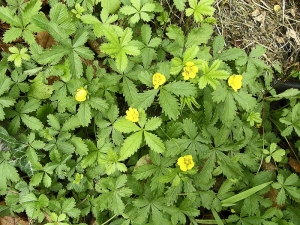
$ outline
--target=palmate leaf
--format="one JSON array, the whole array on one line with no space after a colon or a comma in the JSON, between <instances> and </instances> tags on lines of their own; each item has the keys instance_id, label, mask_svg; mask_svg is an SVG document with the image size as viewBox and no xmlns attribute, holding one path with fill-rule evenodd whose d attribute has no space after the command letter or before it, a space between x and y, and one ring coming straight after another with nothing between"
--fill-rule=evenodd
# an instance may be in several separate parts
<instances>
[{"instance_id":1,"label":"palmate leaf","mask_svg":"<svg viewBox=\"0 0 300 225\"><path fill-rule=\"evenodd\" d=\"M215 8L211 6L213 4L214 0L201 0L198 4L198 1L196 0L188 0L190 8L186 9L186 15L189 16L194 15L194 20L197 22L201 22L203 19L203 15L205 15L212 16L215 10Z\"/></svg>"},{"instance_id":2,"label":"palmate leaf","mask_svg":"<svg viewBox=\"0 0 300 225\"><path fill-rule=\"evenodd\" d=\"M120 156L119 161L125 160L126 159L135 153L140 147L142 143L143 137L143 132L141 131L139 131L135 133L126 138L125 141L124 141L120 151Z\"/></svg>"},{"instance_id":3,"label":"palmate leaf","mask_svg":"<svg viewBox=\"0 0 300 225\"><path fill-rule=\"evenodd\" d=\"M203 75L200 77L199 82L198 84L200 89L206 88L205 87L209 84L213 89L217 89L216 88L219 83L218 79L227 79L229 76L229 72L228 72L224 70L218 70L218 69L220 66L222 61L218 60L215 60L209 68L207 61L203 61L202 66Z\"/></svg>"}]
</instances>

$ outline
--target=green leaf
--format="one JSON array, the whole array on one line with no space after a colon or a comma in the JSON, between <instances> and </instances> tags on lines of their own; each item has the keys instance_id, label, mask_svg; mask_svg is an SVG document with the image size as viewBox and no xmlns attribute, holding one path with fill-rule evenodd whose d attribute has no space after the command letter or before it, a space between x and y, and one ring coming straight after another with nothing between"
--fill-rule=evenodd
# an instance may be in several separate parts
<instances>
[{"instance_id":1,"label":"green leaf","mask_svg":"<svg viewBox=\"0 0 300 225\"><path fill-rule=\"evenodd\" d=\"M284 185L290 186L294 185L298 182L299 178L296 174L292 173L294 174L292 174L288 177L286 179L284 183Z\"/></svg>"},{"instance_id":2,"label":"green leaf","mask_svg":"<svg viewBox=\"0 0 300 225\"><path fill-rule=\"evenodd\" d=\"M58 24L52 21L49 21L43 13L38 13L40 14L36 14L32 19L32 20L36 26L37 25L40 28L44 30L47 30L52 37L58 42L64 45L68 45L71 44L69 39L69 35L62 29L60 28Z\"/></svg>"},{"instance_id":3,"label":"green leaf","mask_svg":"<svg viewBox=\"0 0 300 225\"><path fill-rule=\"evenodd\" d=\"M122 72L124 72L126 69L128 65L128 58L125 52L126 51L120 51L116 56L116 63L117 69L121 71Z\"/></svg>"},{"instance_id":4,"label":"green leaf","mask_svg":"<svg viewBox=\"0 0 300 225\"><path fill-rule=\"evenodd\" d=\"M186 15L189 16L193 14L194 16L194 20L197 22L202 22L203 20L203 15L212 16L215 10L215 8L211 6L213 4L214 0L201 0L198 4L196 0L188 0L190 8L186 9Z\"/></svg>"},{"instance_id":5,"label":"green leaf","mask_svg":"<svg viewBox=\"0 0 300 225\"><path fill-rule=\"evenodd\" d=\"M20 178L19 179L19 175L15 167L11 166L8 162L8 161L10 158L10 153L8 152L0 152L0 176L1 180L0 185L0 195L2 195L6 194L7 188L7 181L9 180L13 182L17 182Z\"/></svg>"},{"instance_id":6,"label":"green leaf","mask_svg":"<svg viewBox=\"0 0 300 225\"><path fill-rule=\"evenodd\" d=\"M1 75L0 78L0 95L2 95L7 91L9 90L12 83L11 79L4 75Z\"/></svg>"},{"instance_id":7,"label":"green leaf","mask_svg":"<svg viewBox=\"0 0 300 225\"><path fill-rule=\"evenodd\" d=\"M0 17L2 21L7 23L11 25L12 26L22 27L22 23L19 17L15 15L13 11L8 8L10 7L2 7L4 6L0 7Z\"/></svg>"},{"instance_id":8,"label":"green leaf","mask_svg":"<svg viewBox=\"0 0 300 225\"><path fill-rule=\"evenodd\" d=\"M134 177L138 180L146 179L147 178L151 176L157 172L159 168L155 165L143 165L145 166L140 166L135 168L133 174Z\"/></svg>"},{"instance_id":9,"label":"green leaf","mask_svg":"<svg viewBox=\"0 0 300 225\"><path fill-rule=\"evenodd\" d=\"M145 140L147 145L151 148L151 150L155 151L157 153L163 153L165 151L165 147L164 144L161 139L156 136L156 135L146 131L144 131Z\"/></svg>"},{"instance_id":10,"label":"green leaf","mask_svg":"<svg viewBox=\"0 0 300 225\"><path fill-rule=\"evenodd\" d=\"M86 15L82 15L80 18L83 23L95 25L100 25L101 23L96 17L90 14L84 14Z\"/></svg>"},{"instance_id":11,"label":"green leaf","mask_svg":"<svg viewBox=\"0 0 300 225\"><path fill-rule=\"evenodd\" d=\"M160 89L151 89L153 90L148 90L138 95L135 101L133 102L132 107L135 108L141 108L145 109L149 107L153 102L159 90Z\"/></svg>"},{"instance_id":12,"label":"green leaf","mask_svg":"<svg viewBox=\"0 0 300 225\"><path fill-rule=\"evenodd\" d=\"M246 111L251 111L256 105L256 99L254 98L249 94L246 92L241 91L237 92L232 92L232 94L234 98L242 108Z\"/></svg>"},{"instance_id":13,"label":"green leaf","mask_svg":"<svg viewBox=\"0 0 300 225\"><path fill-rule=\"evenodd\" d=\"M42 130L44 126L40 120L34 117L30 116L26 114L22 114L21 117L22 122L28 127L33 130L38 130L36 131Z\"/></svg>"},{"instance_id":14,"label":"green leaf","mask_svg":"<svg viewBox=\"0 0 300 225\"><path fill-rule=\"evenodd\" d=\"M31 177L30 181L30 185L33 186L37 186L41 183L44 173L45 172L42 172L35 174Z\"/></svg>"},{"instance_id":15,"label":"green leaf","mask_svg":"<svg viewBox=\"0 0 300 225\"><path fill-rule=\"evenodd\" d=\"M88 99L88 102L91 107L102 112L104 112L108 109L108 105L105 100L102 99L97 97L92 97Z\"/></svg>"},{"instance_id":16,"label":"green leaf","mask_svg":"<svg viewBox=\"0 0 300 225\"><path fill-rule=\"evenodd\" d=\"M109 13L113 14L114 13L119 9L121 2L120 0L101 0L101 5L103 8L104 9Z\"/></svg>"},{"instance_id":17,"label":"green leaf","mask_svg":"<svg viewBox=\"0 0 300 225\"><path fill-rule=\"evenodd\" d=\"M60 129L60 124L58 120L53 114L50 114L46 117L48 118L47 120L48 124L56 130L59 131Z\"/></svg>"},{"instance_id":18,"label":"green leaf","mask_svg":"<svg viewBox=\"0 0 300 225\"><path fill-rule=\"evenodd\" d=\"M217 58L224 61L229 61L236 60L240 58L244 58L248 56L247 55L244 50L243 50L239 48L231 48L227 50L218 55L218 57Z\"/></svg>"},{"instance_id":19,"label":"green leaf","mask_svg":"<svg viewBox=\"0 0 300 225\"><path fill-rule=\"evenodd\" d=\"M75 151L78 155L83 156L83 155L87 155L89 150L88 147L81 138L75 136L71 136L73 137L70 140L70 141L75 147Z\"/></svg>"},{"instance_id":20,"label":"green leaf","mask_svg":"<svg viewBox=\"0 0 300 225\"><path fill-rule=\"evenodd\" d=\"M192 45L194 46L192 46L189 48L187 48L183 55L183 64L187 64L186 63L194 60L194 59L197 55L199 51L200 50L198 46Z\"/></svg>"},{"instance_id":21,"label":"green leaf","mask_svg":"<svg viewBox=\"0 0 300 225\"><path fill-rule=\"evenodd\" d=\"M124 118L120 119L119 119L114 123L113 127L117 130L124 133L128 133L135 132L141 130L141 128L134 123Z\"/></svg>"},{"instance_id":22,"label":"green leaf","mask_svg":"<svg viewBox=\"0 0 300 225\"><path fill-rule=\"evenodd\" d=\"M22 35L22 28L21 28L12 27L4 33L3 37L3 41L4 43L8 43L13 41L15 40Z\"/></svg>"},{"instance_id":23,"label":"green leaf","mask_svg":"<svg viewBox=\"0 0 300 225\"><path fill-rule=\"evenodd\" d=\"M137 98L138 94L138 91L135 85L129 78L125 77L124 76L122 84L123 88L123 95L124 95L126 102L127 100L128 105L132 105Z\"/></svg>"},{"instance_id":24,"label":"green leaf","mask_svg":"<svg viewBox=\"0 0 300 225\"><path fill-rule=\"evenodd\" d=\"M81 123L77 116L75 115L76 116L72 116L68 118L62 126L61 130L62 132L67 131L74 130L76 128L80 127Z\"/></svg>"},{"instance_id":25,"label":"green leaf","mask_svg":"<svg viewBox=\"0 0 300 225\"><path fill-rule=\"evenodd\" d=\"M153 117L149 119L148 119L145 125L144 130L148 131L152 131L157 129L161 125L162 121L160 117Z\"/></svg>"},{"instance_id":26,"label":"green leaf","mask_svg":"<svg viewBox=\"0 0 300 225\"><path fill-rule=\"evenodd\" d=\"M207 62L205 61L204 60L202 68L203 74L200 78L198 84L200 89L202 89L208 85L209 84L213 89L217 89L216 88L219 83L218 79L226 79L229 77L229 73L226 71L222 70L218 70L221 64L221 61L219 60L215 60L210 67L209 67Z\"/></svg>"},{"instance_id":27,"label":"green leaf","mask_svg":"<svg viewBox=\"0 0 300 225\"><path fill-rule=\"evenodd\" d=\"M61 207L62 212L67 214L69 216L73 218L78 218L81 212L78 208L75 208L76 204L75 200L73 199L75 198L68 198L66 199L65 199Z\"/></svg>"},{"instance_id":28,"label":"green leaf","mask_svg":"<svg viewBox=\"0 0 300 225\"><path fill-rule=\"evenodd\" d=\"M215 153L212 153L212 154L207 160L199 175L198 182L208 182L212 177L213 170L215 167L216 157Z\"/></svg>"},{"instance_id":29,"label":"green leaf","mask_svg":"<svg viewBox=\"0 0 300 225\"><path fill-rule=\"evenodd\" d=\"M34 78L33 82L30 86L30 89L28 93L28 96L38 99L45 99L50 98L53 92L53 87L50 85L48 85L44 84L43 79L41 74L40 74Z\"/></svg>"},{"instance_id":30,"label":"green leaf","mask_svg":"<svg viewBox=\"0 0 300 225\"><path fill-rule=\"evenodd\" d=\"M71 74L75 76L75 78L81 78L79 77L83 76L83 69L82 62L78 54L74 51L73 51L68 55L69 61L69 65Z\"/></svg>"},{"instance_id":31,"label":"green leaf","mask_svg":"<svg viewBox=\"0 0 300 225\"><path fill-rule=\"evenodd\" d=\"M183 11L185 7L186 0L174 0L174 4L176 8L180 11Z\"/></svg>"},{"instance_id":32,"label":"green leaf","mask_svg":"<svg viewBox=\"0 0 300 225\"><path fill-rule=\"evenodd\" d=\"M184 41L185 37L183 32L182 29L175 25L170 25L167 29L167 33L166 33L169 38L172 39L182 48L184 47Z\"/></svg>"},{"instance_id":33,"label":"green leaf","mask_svg":"<svg viewBox=\"0 0 300 225\"><path fill-rule=\"evenodd\" d=\"M55 22L53 23L62 24L68 17L68 10L65 4L63 4L59 2L60 3L55 4L51 9L49 14L51 21Z\"/></svg>"},{"instance_id":34,"label":"green leaf","mask_svg":"<svg viewBox=\"0 0 300 225\"><path fill-rule=\"evenodd\" d=\"M276 101L284 98L288 99L297 97L296 98L300 97L299 96L300 92L298 89L291 88L279 94L275 95L271 97L266 97L266 100L272 101Z\"/></svg>"},{"instance_id":35,"label":"green leaf","mask_svg":"<svg viewBox=\"0 0 300 225\"><path fill-rule=\"evenodd\" d=\"M5 107L9 107L14 105L15 104L15 100L13 98L9 97L2 97L4 96L0 97L0 104L3 108Z\"/></svg>"},{"instance_id":36,"label":"green leaf","mask_svg":"<svg viewBox=\"0 0 300 225\"><path fill-rule=\"evenodd\" d=\"M33 52L33 48L37 46L34 43L31 47L31 51L33 54L33 58L38 62L43 65L51 63L55 64L59 62L62 58L70 52L70 48L66 48L60 45L56 46L54 46L50 49L48 49L40 53L36 54Z\"/></svg>"},{"instance_id":37,"label":"green leaf","mask_svg":"<svg viewBox=\"0 0 300 225\"><path fill-rule=\"evenodd\" d=\"M82 126L88 126L88 125L91 121L92 118L91 109L88 103L86 102L82 102L79 107L77 115L80 122L81 122Z\"/></svg>"},{"instance_id":38,"label":"green leaf","mask_svg":"<svg viewBox=\"0 0 300 225\"><path fill-rule=\"evenodd\" d=\"M263 53L264 55L266 51L266 47L265 49L264 47L260 45L255 45L257 46L253 49L252 50L249 55L249 57L259 57L263 55Z\"/></svg>"},{"instance_id":39,"label":"green leaf","mask_svg":"<svg viewBox=\"0 0 300 225\"><path fill-rule=\"evenodd\" d=\"M1 125L0 127L0 138L1 142L3 142L8 146L12 148L16 146L15 145L19 144L18 143L16 139L8 134L8 133Z\"/></svg>"},{"instance_id":40,"label":"green leaf","mask_svg":"<svg viewBox=\"0 0 300 225\"><path fill-rule=\"evenodd\" d=\"M197 88L191 83L190 82L178 81L173 81L175 82L171 82L164 86L163 88L169 92L170 92L176 95L177 96L184 97L195 96L197 92Z\"/></svg>"},{"instance_id":41,"label":"green leaf","mask_svg":"<svg viewBox=\"0 0 300 225\"><path fill-rule=\"evenodd\" d=\"M47 173L45 173L43 179L43 183L46 188L49 188L51 185L52 181L50 177Z\"/></svg>"},{"instance_id":42,"label":"green leaf","mask_svg":"<svg viewBox=\"0 0 300 225\"><path fill-rule=\"evenodd\" d=\"M132 155L140 148L142 142L143 132L141 131L139 131L135 133L126 138L125 141L124 141L120 151L120 156L119 161L125 160L126 159Z\"/></svg>"},{"instance_id":43,"label":"green leaf","mask_svg":"<svg viewBox=\"0 0 300 225\"><path fill-rule=\"evenodd\" d=\"M223 207L224 206L231 206L235 204L235 203L248 197L252 195L266 187L272 183L272 181L270 181L256 186L240 193L235 195L231 197L221 201Z\"/></svg>"},{"instance_id":44,"label":"green leaf","mask_svg":"<svg viewBox=\"0 0 300 225\"><path fill-rule=\"evenodd\" d=\"M25 26L29 23L31 22L31 18L36 14L38 13L41 8L42 2L38 0L31 0L33 1L29 1L24 8L23 12L22 13L23 26Z\"/></svg>"},{"instance_id":45,"label":"green leaf","mask_svg":"<svg viewBox=\"0 0 300 225\"><path fill-rule=\"evenodd\" d=\"M32 99L27 102L26 103L22 108L20 112L20 113L24 114L28 114L28 113L36 111L40 106L40 101L37 99Z\"/></svg>"},{"instance_id":46,"label":"green leaf","mask_svg":"<svg viewBox=\"0 0 300 225\"><path fill-rule=\"evenodd\" d=\"M164 113L171 119L175 120L178 118L180 111L179 112L180 106L179 108L178 100L171 94L167 91L163 89L160 92L159 96L159 100L160 106L161 106Z\"/></svg>"},{"instance_id":47,"label":"green leaf","mask_svg":"<svg viewBox=\"0 0 300 225\"><path fill-rule=\"evenodd\" d=\"M188 35L187 38L185 45L186 48L189 48L193 46L193 45L197 45L206 44L211 37L211 36L213 32L213 27L210 25L205 23L200 26L202 27L192 29Z\"/></svg>"},{"instance_id":48,"label":"green leaf","mask_svg":"<svg viewBox=\"0 0 300 225\"><path fill-rule=\"evenodd\" d=\"M78 31L74 37L73 42L73 48L75 48L83 45L87 42L89 33L86 31L82 29L83 30Z\"/></svg>"}]
</instances>

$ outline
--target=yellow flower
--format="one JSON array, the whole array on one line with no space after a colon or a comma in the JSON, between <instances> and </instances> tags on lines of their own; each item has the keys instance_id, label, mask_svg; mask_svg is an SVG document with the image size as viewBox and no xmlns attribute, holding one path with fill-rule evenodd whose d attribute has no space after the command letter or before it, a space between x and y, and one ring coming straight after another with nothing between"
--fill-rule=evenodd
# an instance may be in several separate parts
<instances>
[{"instance_id":1,"label":"yellow flower","mask_svg":"<svg viewBox=\"0 0 300 225\"><path fill-rule=\"evenodd\" d=\"M132 108L128 108L130 109L126 111L126 116L125 118L130 121L133 122L138 122L139 120L139 111L138 113L137 109Z\"/></svg>"},{"instance_id":2,"label":"yellow flower","mask_svg":"<svg viewBox=\"0 0 300 225\"><path fill-rule=\"evenodd\" d=\"M184 70L182 74L184 78L184 80L189 80L191 78L195 78L197 73L198 73L198 67L193 64L195 63L191 62L187 62L185 68L184 66Z\"/></svg>"},{"instance_id":3,"label":"yellow flower","mask_svg":"<svg viewBox=\"0 0 300 225\"><path fill-rule=\"evenodd\" d=\"M177 164L179 165L181 170L184 171L191 170L194 166L194 164L193 159L191 155L188 155L178 158Z\"/></svg>"},{"instance_id":4,"label":"yellow flower","mask_svg":"<svg viewBox=\"0 0 300 225\"><path fill-rule=\"evenodd\" d=\"M79 87L81 88L77 89L76 96L75 94L75 99L80 102L82 102L86 100L87 94L88 93L87 90L86 91L83 87Z\"/></svg>"},{"instance_id":5,"label":"yellow flower","mask_svg":"<svg viewBox=\"0 0 300 225\"><path fill-rule=\"evenodd\" d=\"M228 80L228 85L233 88L235 92L242 87L242 75L237 75L233 74L235 75L231 75Z\"/></svg>"},{"instance_id":6,"label":"yellow flower","mask_svg":"<svg viewBox=\"0 0 300 225\"><path fill-rule=\"evenodd\" d=\"M153 80L154 89L156 89L161 85L162 85L166 82L166 78L165 75L164 75L160 73L156 73L153 75L152 82Z\"/></svg>"}]
</instances>

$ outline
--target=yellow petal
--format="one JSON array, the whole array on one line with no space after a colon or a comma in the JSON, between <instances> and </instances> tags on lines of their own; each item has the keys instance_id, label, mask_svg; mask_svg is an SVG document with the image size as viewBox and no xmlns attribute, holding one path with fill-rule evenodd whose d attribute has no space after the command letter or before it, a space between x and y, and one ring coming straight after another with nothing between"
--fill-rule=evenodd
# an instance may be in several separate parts
<instances>
[{"instance_id":1,"label":"yellow petal","mask_svg":"<svg viewBox=\"0 0 300 225\"><path fill-rule=\"evenodd\" d=\"M194 64L193 62L187 62L186 65L187 67L191 67L195 65Z\"/></svg>"}]
</instances>

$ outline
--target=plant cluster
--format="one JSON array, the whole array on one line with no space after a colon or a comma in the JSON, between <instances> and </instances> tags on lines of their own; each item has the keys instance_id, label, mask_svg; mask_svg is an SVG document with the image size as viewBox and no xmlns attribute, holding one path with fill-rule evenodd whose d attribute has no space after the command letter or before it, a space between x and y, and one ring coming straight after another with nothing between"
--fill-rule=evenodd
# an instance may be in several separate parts
<instances>
[{"instance_id":1,"label":"plant cluster","mask_svg":"<svg viewBox=\"0 0 300 225\"><path fill-rule=\"evenodd\" d=\"M40 0L20 1L7 0L6 5L0 7L0 20L9 25L2 40L10 46L8 52L3 52L0 64L0 179L0 194L7 205L0 205L0 216L25 212L32 223L52 225L87 224L86 218L91 216L100 224L124 225L199 224L231 224L298 225L300 220L300 180L290 160L297 166L300 142L296 141L300 134L300 104L298 100L300 91L292 89L277 94L272 86L273 70L261 60L266 50L259 44L249 52L238 48L225 48L224 37L213 34L214 14L213 0L176 0L172 1L144 0L49 0L45 7ZM44 44L38 39L39 34L47 37L48 43Z\"/></svg>"}]
</instances>

